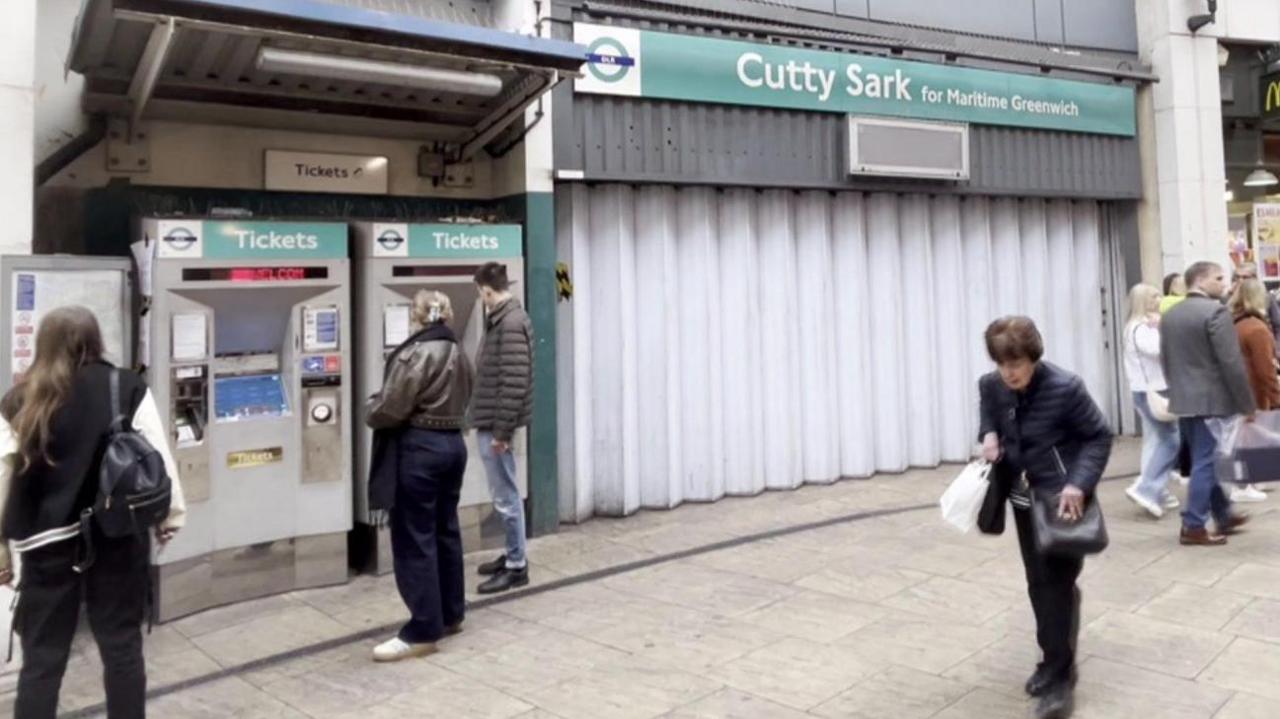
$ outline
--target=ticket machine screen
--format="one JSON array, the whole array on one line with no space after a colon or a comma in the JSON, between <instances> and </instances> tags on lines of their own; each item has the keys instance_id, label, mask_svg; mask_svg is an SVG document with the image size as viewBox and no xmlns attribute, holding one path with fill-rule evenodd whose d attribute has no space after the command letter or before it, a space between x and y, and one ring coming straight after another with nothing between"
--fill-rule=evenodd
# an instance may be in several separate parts
<instances>
[{"instance_id":1,"label":"ticket machine screen","mask_svg":"<svg viewBox=\"0 0 1280 719\"><path fill-rule=\"evenodd\" d=\"M215 396L216 416L219 421L238 421L277 417L287 414L288 408L280 375L276 374L262 374L257 375L222 377L215 379Z\"/></svg>"}]
</instances>

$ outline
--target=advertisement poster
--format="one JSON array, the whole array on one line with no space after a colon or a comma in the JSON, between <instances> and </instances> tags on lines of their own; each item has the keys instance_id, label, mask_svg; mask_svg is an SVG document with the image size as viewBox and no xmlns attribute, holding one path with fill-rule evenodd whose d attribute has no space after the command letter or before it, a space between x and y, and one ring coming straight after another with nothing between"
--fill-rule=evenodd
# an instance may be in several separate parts
<instances>
[{"instance_id":1,"label":"advertisement poster","mask_svg":"<svg viewBox=\"0 0 1280 719\"><path fill-rule=\"evenodd\" d=\"M1256 204L1253 209L1252 226L1254 248L1259 268L1260 279L1267 281L1280 281L1280 204Z\"/></svg>"},{"instance_id":2,"label":"advertisement poster","mask_svg":"<svg viewBox=\"0 0 1280 719\"><path fill-rule=\"evenodd\" d=\"M1233 266L1238 267L1247 262L1256 262L1250 246L1248 233L1247 229L1242 228L1240 229L1231 229L1228 233L1228 250Z\"/></svg>"}]
</instances>

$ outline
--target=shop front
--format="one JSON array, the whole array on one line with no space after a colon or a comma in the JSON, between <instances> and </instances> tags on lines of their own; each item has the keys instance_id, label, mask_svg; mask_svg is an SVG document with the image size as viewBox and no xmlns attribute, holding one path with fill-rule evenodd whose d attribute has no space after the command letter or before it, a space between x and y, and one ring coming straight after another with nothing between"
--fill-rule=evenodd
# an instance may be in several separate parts
<instances>
[{"instance_id":1,"label":"shop front","mask_svg":"<svg viewBox=\"0 0 1280 719\"><path fill-rule=\"evenodd\" d=\"M1222 70L1224 92L1223 113L1223 131L1226 185L1224 198L1228 217L1227 249L1233 265L1251 261L1257 265L1259 276L1272 290L1280 288L1280 175L1280 87L1280 45L1220 43L1227 60Z\"/></svg>"},{"instance_id":2,"label":"shop front","mask_svg":"<svg viewBox=\"0 0 1280 719\"><path fill-rule=\"evenodd\" d=\"M560 516L567 521L889 472L968 459L976 434L976 378L990 368L981 333L995 316L1024 312L1041 324L1051 360L1079 373L1118 426L1125 413L1117 376L1114 338L1128 250L1136 250L1136 201L1142 196L1133 83L1105 73L1060 72L860 45L854 37L746 21L592 5L570 15L572 38L589 49L587 73L556 95L557 249L572 278L573 297L559 306Z\"/></svg>"}]
</instances>

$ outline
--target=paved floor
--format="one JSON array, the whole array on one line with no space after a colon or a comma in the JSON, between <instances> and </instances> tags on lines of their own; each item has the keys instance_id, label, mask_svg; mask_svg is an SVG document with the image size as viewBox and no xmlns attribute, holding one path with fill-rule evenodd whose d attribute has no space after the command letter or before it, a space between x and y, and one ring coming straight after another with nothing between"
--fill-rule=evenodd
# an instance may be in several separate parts
<instances>
[{"instance_id":1,"label":"paved floor","mask_svg":"<svg viewBox=\"0 0 1280 719\"><path fill-rule=\"evenodd\" d=\"M358 578L347 586L288 595L217 610L156 628L147 647L154 717L328 717L643 718L938 717L947 719L1025 717L1031 708L1020 687L1037 657L1015 539L958 535L942 524L932 505L956 467L649 512L623 520L596 520L532 542L535 583L565 586L523 596L509 596L470 612L463 635L444 641L439 655L393 665L374 665L367 657L373 641L344 639L403 618L391 579ZM1252 530L1221 549L1183 549L1176 544L1176 517L1157 522L1141 517L1121 495L1125 481L1112 481L1103 490L1113 547L1086 564L1077 717L1272 719L1280 714L1280 497L1256 507ZM63 690L63 708L74 716L94 716L102 698L93 645L81 641ZM859 512L924 505L931 507L846 521L703 553L684 551L784 527L841 519ZM682 557L574 584L565 579L680 552ZM1115 454L1111 475L1132 473L1137 447L1130 441Z\"/></svg>"}]
</instances>

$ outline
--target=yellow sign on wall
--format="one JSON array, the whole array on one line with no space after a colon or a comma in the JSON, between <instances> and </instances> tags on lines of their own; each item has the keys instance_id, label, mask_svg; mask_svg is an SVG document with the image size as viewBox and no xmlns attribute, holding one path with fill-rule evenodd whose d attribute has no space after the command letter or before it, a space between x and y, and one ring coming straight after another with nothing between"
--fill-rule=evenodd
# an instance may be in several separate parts
<instances>
[{"instance_id":1,"label":"yellow sign on wall","mask_svg":"<svg viewBox=\"0 0 1280 719\"><path fill-rule=\"evenodd\" d=\"M1280 73L1262 77L1260 94L1262 114L1263 118L1280 118Z\"/></svg>"},{"instance_id":2,"label":"yellow sign on wall","mask_svg":"<svg viewBox=\"0 0 1280 719\"><path fill-rule=\"evenodd\" d=\"M239 469L260 466L268 464L281 462L283 458L283 447L274 447L262 449L233 452L227 455L227 466L231 469Z\"/></svg>"}]
</instances>

